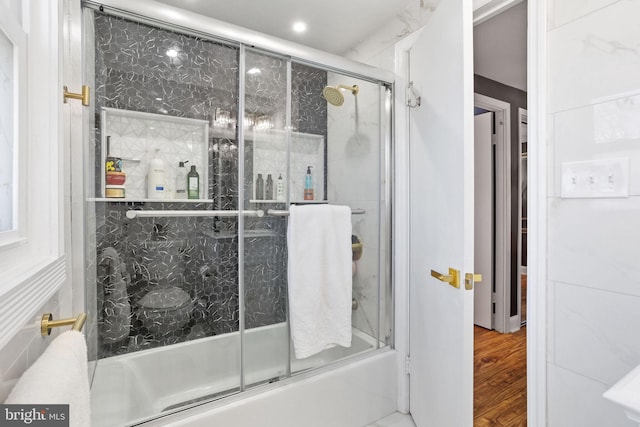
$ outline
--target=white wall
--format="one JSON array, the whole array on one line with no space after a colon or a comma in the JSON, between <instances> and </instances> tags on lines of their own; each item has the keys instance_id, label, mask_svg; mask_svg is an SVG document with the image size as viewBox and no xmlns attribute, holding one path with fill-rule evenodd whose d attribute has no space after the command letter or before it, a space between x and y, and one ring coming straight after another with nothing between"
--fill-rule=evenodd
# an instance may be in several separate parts
<instances>
[{"instance_id":1,"label":"white wall","mask_svg":"<svg viewBox=\"0 0 640 427\"><path fill-rule=\"evenodd\" d=\"M600 397L605 390L640 362L640 248L640 73L640 27L637 22L640 11L640 2L631 0L549 0L548 65L548 154L548 338L548 426L553 427L575 426L588 427L635 425L624 418L622 410ZM617 199L560 199L560 169L563 162L612 158L628 157L630 164L630 197Z\"/></svg>"}]
</instances>

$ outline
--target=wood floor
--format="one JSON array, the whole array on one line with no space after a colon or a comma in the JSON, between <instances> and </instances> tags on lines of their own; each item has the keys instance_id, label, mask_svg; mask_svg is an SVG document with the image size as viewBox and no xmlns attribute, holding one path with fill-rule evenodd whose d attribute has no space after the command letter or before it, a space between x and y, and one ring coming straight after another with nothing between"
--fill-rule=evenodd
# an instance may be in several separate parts
<instances>
[{"instance_id":1,"label":"wood floor","mask_svg":"<svg viewBox=\"0 0 640 427\"><path fill-rule=\"evenodd\" d=\"M511 334L503 334L475 326L474 373L474 427L498 426L503 427L517 427L526 426L526 327L522 327L518 332Z\"/></svg>"}]
</instances>

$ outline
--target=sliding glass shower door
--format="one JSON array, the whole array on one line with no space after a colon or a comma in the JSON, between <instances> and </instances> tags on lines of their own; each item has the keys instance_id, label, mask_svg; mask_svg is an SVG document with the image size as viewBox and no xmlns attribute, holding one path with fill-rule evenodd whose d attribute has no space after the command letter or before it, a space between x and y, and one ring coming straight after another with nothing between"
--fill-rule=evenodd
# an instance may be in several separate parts
<instances>
[{"instance_id":1,"label":"sliding glass shower door","mask_svg":"<svg viewBox=\"0 0 640 427\"><path fill-rule=\"evenodd\" d=\"M390 88L385 84L231 41L173 28L170 23L150 23L139 17L88 6L83 9L87 82L96 89L84 162L87 235L85 257L89 343L93 342L97 357L92 389L94 425L128 425L277 381L391 344L390 218ZM352 267L351 345L329 348L302 360L294 356L289 325L287 232L289 209L294 204L341 204L351 209L352 253L343 261Z\"/></svg>"}]
</instances>

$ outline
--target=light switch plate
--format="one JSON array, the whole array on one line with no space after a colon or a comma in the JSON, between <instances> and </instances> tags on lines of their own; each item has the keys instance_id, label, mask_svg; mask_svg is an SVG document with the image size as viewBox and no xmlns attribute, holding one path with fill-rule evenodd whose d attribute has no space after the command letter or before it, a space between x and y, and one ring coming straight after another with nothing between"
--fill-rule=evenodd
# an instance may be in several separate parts
<instances>
[{"instance_id":1,"label":"light switch plate","mask_svg":"<svg viewBox=\"0 0 640 427\"><path fill-rule=\"evenodd\" d=\"M561 198L604 198L629 197L629 162L628 158L617 158L615 159L608 159L574 162L563 162L561 166L562 179L561 190Z\"/></svg>"}]
</instances>

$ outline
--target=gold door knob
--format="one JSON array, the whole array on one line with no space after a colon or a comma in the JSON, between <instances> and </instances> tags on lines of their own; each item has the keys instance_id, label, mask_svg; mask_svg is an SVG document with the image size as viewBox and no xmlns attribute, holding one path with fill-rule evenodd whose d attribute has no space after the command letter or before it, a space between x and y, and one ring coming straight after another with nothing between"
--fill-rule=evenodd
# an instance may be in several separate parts
<instances>
[{"instance_id":1,"label":"gold door knob","mask_svg":"<svg viewBox=\"0 0 640 427\"><path fill-rule=\"evenodd\" d=\"M474 283L478 283L482 281L482 276L481 274L471 273L466 273L465 276L465 289L468 290L472 290L473 288Z\"/></svg>"},{"instance_id":2,"label":"gold door knob","mask_svg":"<svg viewBox=\"0 0 640 427\"><path fill-rule=\"evenodd\" d=\"M460 287L459 275L460 277L459 271L452 268L448 268L449 275L445 275L434 270L431 270L431 276L456 288Z\"/></svg>"}]
</instances>

